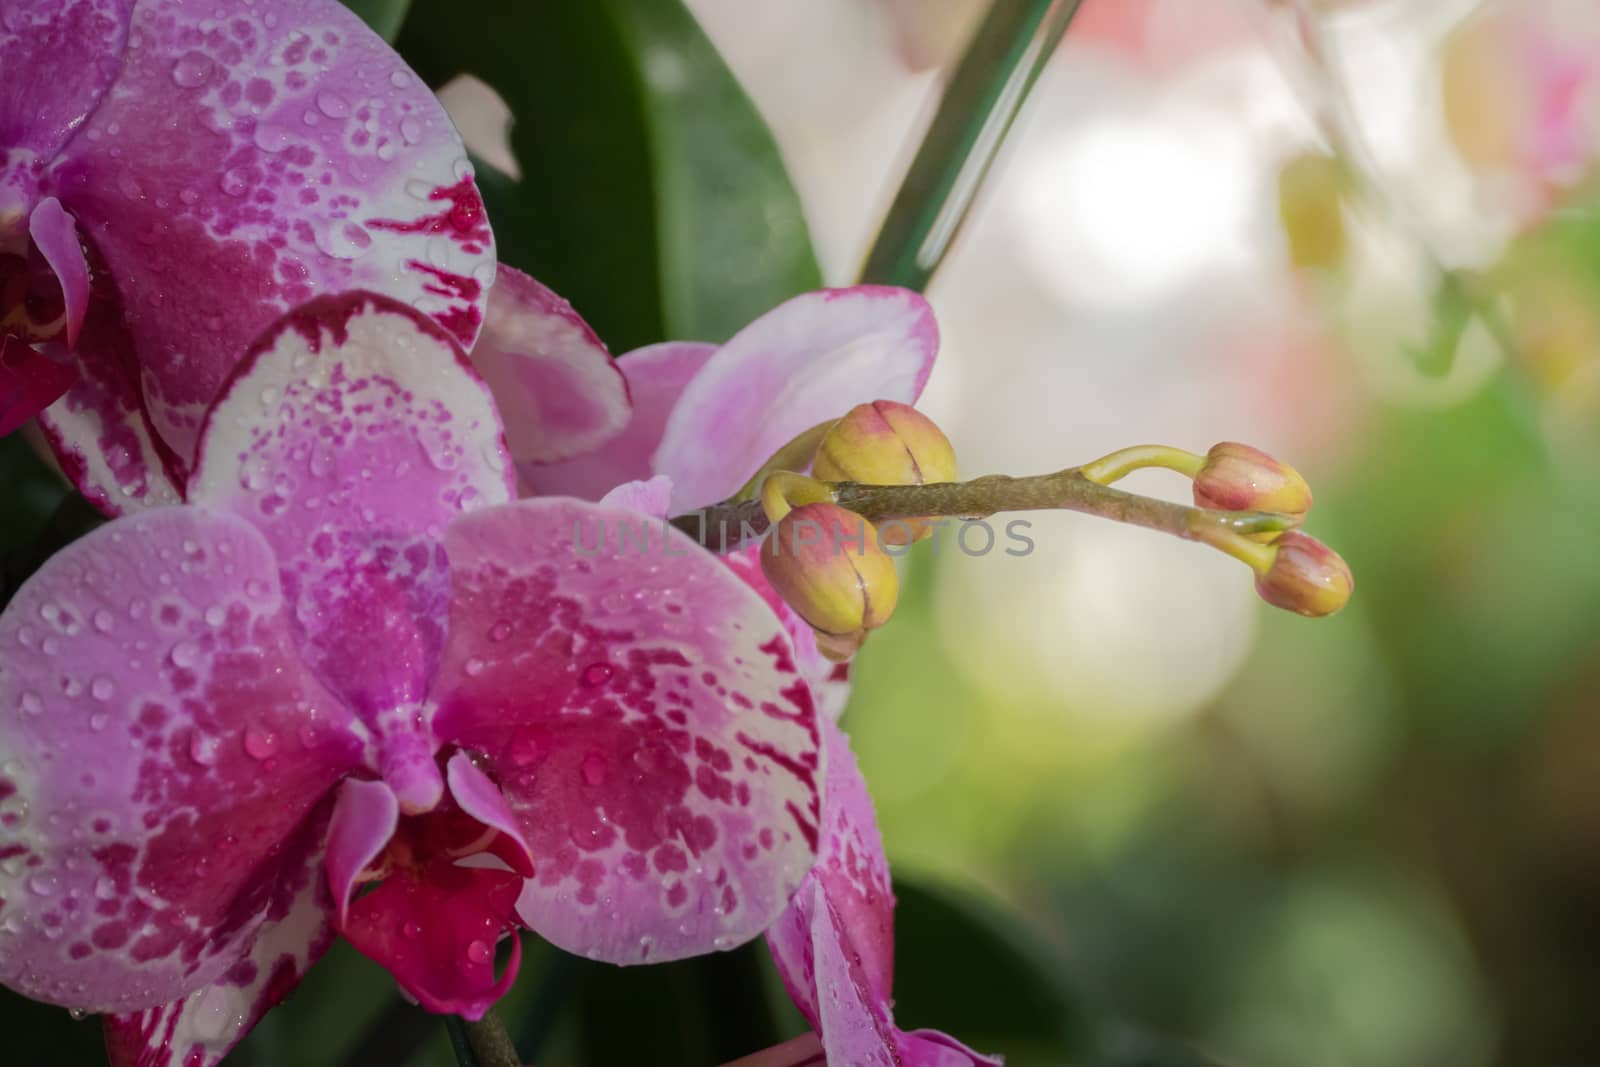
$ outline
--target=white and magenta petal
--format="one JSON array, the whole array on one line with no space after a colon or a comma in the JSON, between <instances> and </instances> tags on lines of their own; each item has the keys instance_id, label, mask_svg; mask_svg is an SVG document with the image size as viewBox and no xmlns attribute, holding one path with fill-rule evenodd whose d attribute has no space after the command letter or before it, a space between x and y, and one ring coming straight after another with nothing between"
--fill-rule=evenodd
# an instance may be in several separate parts
<instances>
[{"instance_id":1,"label":"white and magenta petal","mask_svg":"<svg viewBox=\"0 0 1600 1067\"><path fill-rule=\"evenodd\" d=\"M558 461L589 452L620 432L629 419L630 407L626 383L604 345L568 302L528 275L501 263L489 295L487 318L481 335L471 351L472 364L490 387L504 419L511 455L518 465Z\"/></svg>"},{"instance_id":2,"label":"white and magenta petal","mask_svg":"<svg viewBox=\"0 0 1600 1067\"><path fill-rule=\"evenodd\" d=\"M8 0L0 12L0 186L4 186L8 167L26 161L47 162L53 158L99 103L113 81L126 43L134 0ZM0 192L0 231L8 204Z\"/></svg>"},{"instance_id":3,"label":"white and magenta petal","mask_svg":"<svg viewBox=\"0 0 1600 1067\"><path fill-rule=\"evenodd\" d=\"M182 999L134 1013L106 1016L104 1026L110 1067L215 1067L267 1012L288 995L333 941L328 895L320 867L323 821L315 818L306 824L289 847L296 861L282 863L270 908L246 954L217 980Z\"/></svg>"},{"instance_id":4,"label":"white and magenta petal","mask_svg":"<svg viewBox=\"0 0 1600 1067\"><path fill-rule=\"evenodd\" d=\"M921 296L907 290L876 285L808 293L791 299L750 324L716 352L684 390L668 420L653 462L653 471L672 477L675 487L674 509L685 512L723 500L741 488L773 454L804 431L841 415L858 403L881 399L911 403L922 393L938 350L938 331L931 309Z\"/></svg>"},{"instance_id":5,"label":"white and magenta petal","mask_svg":"<svg viewBox=\"0 0 1600 1067\"><path fill-rule=\"evenodd\" d=\"M439 737L481 755L515 813L538 868L519 902L519 915L537 932L567 950L618 963L656 962L735 946L760 932L780 913L815 857L822 762L815 711L781 626L752 591L689 539L636 512L566 500L534 500L473 514L455 522L445 536L454 586L449 641L433 696ZM622 534L649 542L614 550ZM601 556L591 550L600 534L612 545Z\"/></svg>"},{"instance_id":6,"label":"white and magenta petal","mask_svg":"<svg viewBox=\"0 0 1600 1067\"><path fill-rule=\"evenodd\" d=\"M687 385L716 351L716 346L697 342L668 342L635 350L616 359L616 366L623 373L632 405L632 414L623 430L595 449L567 461L543 464L524 464L520 468L523 495L571 496L588 500L598 500L615 487L631 481L646 481L653 476L652 460L671 413Z\"/></svg>"},{"instance_id":7,"label":"white and magenta petal","mask_svg":"<svg viewBox=\"0 0 1600 1067\"><path fill-rule=\"evenodd\" d=\"M429 810L444 787L433 759L436 746L418 711L442 648L449 593L448 566L437 540L452 517L468 509L510 499L513 475L490 395L448 333L410 308L374 294L352 293L316 299L284 317L253 347L209 414L188 497L239 514L263 531L276 553L307 661L378 736L380 770L408 812Z\"/></svg>"},{"instance_id":8,"label":"white and magenta petal","mask_svg":"<svg viewBox=\"0 0 1600 1067\"><path fill-rule=\"evenodd\" d=\"M324 0L145 0L137 5L114 84L62 150L43 181L43 191L58 196L118 280L155 427L185 462L189 460L202 416L240 354L282 312L318 294L359 288L377 290L421 309L468 346L476 339L494 269L494 241L460 141L434 96L393 51L344 6Z\"/></svg>"},{"instance_id":9,"label":"white and magenta petal","mask_svg":"<svg viewBox=\"0 0 1600 1067\"><path fill-rule=\"evenodd\" d=\"M304 668L294 646L271 551L258 532L236 518L192 508L159 509L103 527L60 552L24 585L0 618L0 753L0 981L34 998L94 1011L134 1011L169 1003L220 980L244 957L260 925L283 912L295 868L276 873L333 783L361 760L362 748L347 710Z\"/></svg>"},{"instance_id":10,"label":"white and magenta petal","mask_svg":"<svg viewBox=\"0 0 1600 1067\"><path fill-rule=\"evenodd\" d=\"M328 830L325 864L327 881L336 917L341 924L347 921L349 908L362 873L377 860L393 836L399 824L400 806L394 793L384 782L351 778L341 785Z\"/></svg>"}]
</instances>

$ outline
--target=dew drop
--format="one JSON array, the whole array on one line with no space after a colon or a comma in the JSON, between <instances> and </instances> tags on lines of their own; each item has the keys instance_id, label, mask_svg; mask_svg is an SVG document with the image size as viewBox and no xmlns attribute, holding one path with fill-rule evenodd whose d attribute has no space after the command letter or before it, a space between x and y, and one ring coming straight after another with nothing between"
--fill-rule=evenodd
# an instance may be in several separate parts
<instances>
[{"instance_id":1,"label":"dew drop","mask_svg":"<svg viewBox=\"0 0 1600 1067\"><path fill-rule=\"evenodd\" d=\"M92 616L92 624L95 630L103 634L110 634L114 628L114 617L110 612L104 609L97 609Z\"/></svg>"},{"instance_id":2,"label":"dew drop","mask_svg":"<svg viewBox=\"0 0 1600 1067\"><path fill-rule=\"evenodd\" d=\"M105 711L99 711L94 713L90 716L89 723L91 730L98 732L103 731L109 723L111 717L109 712Z\"/></svg>"},{"instance_id":3,"label":"dew drop","mask_svg":"<svg viewBox=\"0 0 1600 1067\"><path fill-rule=\"evenodd\" d=\"M200 653L197 646L188 642L180 642L171 649L170 658L173 665L180 669L188 669L194 667L198 662Z\"/></svg>"},{"instance_id":4,"label":"dew drop","mask_svg":"<svg viewBox=\"0 0 1600 1067\"><path fill-rule=\"evenodd\" d=\"M482 674L486 667L485 662L479 658L474 657L468 659L464 666L465 673L470 677L476 677Z\"/></svg>"},{"instance_id":5,"label":"dew drop","mask_svg":"<svg viewBox=\"0 0 1600 1067\"><path fill-rule=\"evenodd\" d=\"M242 169L237 167L229 169L222 174L219 180L219 185L223 192L230 196L241 197L246 193L249 185L248 179Z\"/></svg>"},{"instance_id":6,"label":"dew drop","mask_svg":"<svg viewBox=\"0 0 1600 1067\"><path fill-rule=\"evenodd\" d=\"M269 124L259 124L254 131L253 140L257 147L266 152L275 154L283 151L289 147L293 142L289 133L280 126Z\"/></svg>"},{"instance_id":7,"label":"dew drop","mask_svg":"<svg viewBox=\"0 0 1600 1067\"><path fill-rule=\"evenodd\" d=\"M506 640L511 636L513 629L509 621L505 620L499 620L491 628L489 636L491 641L496 642L502 642Z\"/></svg>"},{"instance_id":8,"label":"dew drop","mask_svg":"<svg viewBox=\"0 0 1600 1067\"><path fill-rule=\"evenodd\" d=\"M191 737L189 745L189 755L194 762L202 766L211 766L216 762L218 746L217 740L212 737L207 737L196 733Z\"/></svg>"},{"instance_id":9,"label":"dew drop","mask_svg":"<svg viewBox=\"0 0 1600 1067\"><path fill-rule=\"evenodd\" d=\"M474 940L467 945L466 954L467 958L471 963L480 965L489 962L492 957L492 951L489 945L482 941Z\"/></svg>"},{"instance_id":10,"label":"dew drop","mask_svg":"<svg viewBox=\"0 0 1600 1067\"><path fill-rule=\"evenodd\" d=\"M330 91L323 91L317 95L315 102L318 109L326 116L330 118L342 118L348 116L351 110L349 102L341 96Z\"/></svg>"},{"instance_id":11,"label":"dew drop","mask_svg":"<svg viewBox=\"0 0 1600 1067\"><path fill-rule=\"evenodd\" d=\"M171 76L174 83L182 88L198 88L208 80L213 70L213 64L210 58L204 54L196 51L189 51L175 61L171 71Z\"/></svg>"},{"instance_id":12,"label":"dew drop","mask_svg":"<svg viewBox=\"0 0 1600 1067\"><path fill-rule=\"evenodd\" d=\"M399 122L399 131L407 144L415 145L420 142L424 129L422 122L414 116L407 115Z\"/></svg>"},{"instance_id":13,"label":"dew drop","mask_svg":"<svg viewBox=\"0 0 1600 1067\"><path fill-rule=\"evenodd\" d=\"M108 900L116 896L116 886L114 880L108 876L102 876L97 880L94 890L95 896L101 900Z\"/></svg>"},{"instance_id":14,"label":"dew drop","mask_svg":"<svg viewBox=\"0 0 1600 1067\"><path fill-rule=\"evenodd\" d=\"M596 687L604 684L613 676L614 670L610 663L596 662L585 667L580 676L581 684L587 687Z\"/></svg>"},{"instance_id":15,"label":"dew drop","mask_svg":"<svg viewBox=\"0 0 1600 1067\"><path fill-rule=\"evenodd\" d=\"M596 754L590 754L582 761L580 770L584 781L591 786L599 786L605 781L607 774L606 762L603 756Z\"/></svg>"},{"instance_id":16,"label":"dew drop","mask_svg":"<svg viewBox=\"0 0 1600 1067\"><path fill-rule=\"evenodd\" d=\"M266 760L275 754L279 744L277 735L269 731L252 727L246 730L244 738L244 746L248 755L257 760Z\"/></svg>"},{"instance_id":17,"label":"dew drop","mask_svg":"<svg viewBox=\"0 0 1600 1067\"><path fill-rule=\"evenodd\" d=\"M38 715L44 711L44 703L37 693L30 691L26 691L21 694L19 701L19 709L28 715Z\"/></svg>"},{"instance_id":18,"label":"dew drop","mask_svg":"<svg viewBox=\"0 0 1600 1067\"><path fill-rule=\"evenodd\" d=\"M96 701L103 702L110 700L115 691L115 685L111 678L105 675L100 675L95 677L91 683L90 691L91 695Z\"/></svg>"},{"instance_id":19,"label":"dew drop","mask_svg":"<svg viewBox=\"0 0 1600 1067\"><path fill-rule=\"evenodd\" d=\"M420 925L414 921L408 921L402 926L402 935L409 940L416 940L421 937L422 930Z\"/></svg>"},{"instance_id":20,"label":"dew drop","mask_svg":"<svg viewBox=\"0 0 1600 1067\"><path fill-rule=\"evenodd\" d=\"M56 890L57 886L55 876L46 874L35 874L27 880L27 888L37 896L52 896Z\"/></svg>"}]
</instances>

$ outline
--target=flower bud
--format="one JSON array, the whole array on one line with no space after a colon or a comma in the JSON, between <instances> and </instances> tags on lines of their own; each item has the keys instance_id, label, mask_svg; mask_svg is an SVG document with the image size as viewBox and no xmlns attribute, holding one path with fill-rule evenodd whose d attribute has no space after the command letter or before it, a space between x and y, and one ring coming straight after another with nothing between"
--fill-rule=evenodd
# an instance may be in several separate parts
<instances>
[{"instance_id":1,"label":"flower bud","mask_svg":"<svg viewBox=\"0 0 1600 1067\"><path fill-rule=\"evenodd\" d=\"M1288 531L1274 545L1275 555L1269 569L1257 577L1256 588L1261 598L1274 606L1309 617L1320 617L1334 614L1346 606L1353 589L1353 576L1347 564L1337 553L1316 539L1300 531Z\"/></svg>"},{"instance_id":2,"label":"flower bud","mask_svg":"<svg viewBox=\"0 0 1600 1067\"><path fill-rule=\"evenodd\" d=\"M1229 511L1269 511L1295 516L1303 516L1312 506L1312 495L1308 484L1296 470L1258 449L1240 443L1225 442L1212 446L1193 482L1193 495L1197 506Z\"/></svg>"},{"instance_id":3,"label":"flower bud","mask_svg":"<svg viewBox=\"0 0 1600 1067\"><path fill-rule=\"evenodd\" d=\"M763 573L776 591L818 634L819 648L832 659L846 659L859 647L867 632L884 624L892 614L898 598L898 580L892 558L884 551L875 528L865 519L833 503L811 503L793 509L776 524L764 544L761 557Z\"/></svg>"},{"instance_id":4,"label":"flower bud","mask_svg":"<svg viewBox=\"0 0 1600 1067\"><path fill-rule=\"evenodd\" d=\"M820 443L813 466L814 476L829 481L847 481L881 485L914 485L955 481L957 477L956 455L948 439L931 420L911 406L885 400L855 406L831 428ZM926 536L929 528L925 519L911 519L883 530L883 542L892 545L906 544Z\"/></svg>"}]
</instances>

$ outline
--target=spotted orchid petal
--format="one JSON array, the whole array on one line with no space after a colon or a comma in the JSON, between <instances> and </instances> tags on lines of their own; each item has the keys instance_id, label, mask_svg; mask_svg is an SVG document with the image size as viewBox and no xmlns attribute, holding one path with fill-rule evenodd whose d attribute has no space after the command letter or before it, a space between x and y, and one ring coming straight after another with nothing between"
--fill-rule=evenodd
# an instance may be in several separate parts
<instances>
[{"instance_id":1,"label":"spotted orchid petal","mask_svg":"<svg viewBox=\"0 0 1600 1067\"><path fill-rule=\"evenodd\" d=\"M832 662L820 652L813 628L788 605L767 580L760 563L761 545L752 546L724 554L718 557L747 584L758 593L781 622L794 647L798 665L809 686L820 713L836 723L842 715L850 695L849 664ZM709 543L715 544L719 533L713 532ZM737 532L732 530L729 534L730 541Z\"/></svg>"},{"instance_id":2,"label":"spotted orchid petal","mask_svg":"<svg viewBox=\"0 0 1600 1067\"><path fill-rule=\"evenodd\" d=\"M777 450L811 427L839 416L858 403L879 399L914 402L928 379L938 347L938 331L931 309L921 296L907 290L876 285L807 293L790 300L752 322L713 355L687 385L669 417L653 460L653 471L671 477L675 486L674 509L683 512L721 501L740 489Z\"/></svg>"},{"instance_id":3,"label":"spotted orchid petal","mask_svg":"<svg viewBox=\"0 0 1600 1067\"><path fill-rule=\"evenodd\" d=\"M129 1012L170 1004L219 982L254 991L239 967L260 934L296 911L305 849L292 847L337 779L361 762L362 748L349 713L300 663L271 550L259 532L236 518L198 508L159 509L101 528L63 550L24 585L0 621L0 914L0 981L30 997L87 1010ZM310 955L309 941L285 952Z\"/></svg>"},{"instance_id":4,"label":"spotted orchid petal","mask_svg":"<svg viewBox=\"0 0 1600 1067\"><path fill-rule=\"evenodd\" d=\"M104 95L115 77L126 42L133 0L8 0L0 19L0 149L0 236L4 236L8 214L19 220L28 214L22 191L36 184L38 170L57 154Z\"/></svg>"},{"instance_id":5,"label":"spotted orchid petal","mask_svg":"<svg viewBox=\"0 0 1600 1067\"><path fill-rule=\"evenodd\" d=\"M697 342L666 342L631 351L615 361L625 380L633 412L622 430L597 448L564 462L521 465L520 472L524 494L570 496L598 501L610 490L626 482L647 480L653 475L652 458L659 445L669 417L688 384L717 350L716 346Z\"/></svg>"},{"instance_id":6,"label":"spotted orchid petal","mask_svg":"<svg viewBox=\"0 0 1600 1067\"><path fill-rule=\"evenodd\" d=\"M319 843L325 830L322 818L309 820L286 845L285 854L296 856L296 863L282 863L274 903L247 953L215 982L180 1000L139 1012L106 1016L104 1026L110 1067L215 1067L272 1007L283 1001L331 943L333 934L327 890L321 875Z\"/></svg>"},{"instance_id":7,"label":"spotted orchid petal","mask_svg":"<svg viewBox=\"0 0 1600 1067\"><path fill-rule=\"evenodd\" d=\"M936 1031L900 1032L892 1018L893 940L893 891L870 797L845 735L828 719L822 724L827 763L824 826L817 862L790 907L768 932L767 941L780 975L797 1008L822 1037L830 1062L877 1067L997 1067L1001 1061L976 1054Z\"/></svg>"},{"instance_id":8,"label":"spotted orchid petal","mask_svg":"<svg viewBox=\"0 0 1600 1067\"><path fill-rule=\"evenodd\" d=\"M539 865L517 905L521 919L547 939L573 952L619 963L656 962L734 946L763 930L780 913L814 857L820 766L816 716L782 629L756 595L689 539L633 511L545 498L482 511L458 519L445 534L453 582L449 641L433 691L439 737L482 755L485 771L497 781ZM612 537L625 528L649 543L596 558L590 547L599 530Z\"/></svg>"},{"instance_id":9,"label":"spotted orchid petal","mask_svg":"<svg viewBox=\"0 0 1600 1067\"><path fill-rule=\"evenodd\" d=\"M589 452L617 434L629 420L630 408L627 385L604 345L564 299L524 273L502 264L490 291L486 324L470 355L474 366L491 388L505 421L511 455L519 465L558 461Z\"/></svg>"},{"instance_id":10,"label":"spotted orchid petal","mask_svg":"<svg viewBox=\"0 0 1600 1067\"><path fill-rule=\"evenodd\" d=\"M116 281L142 393L155 429L184 465L191 458L202 418L241 352L279 314L319 293L371 288L416 306L469 346L479 333L494 263L492 236L459 139L429 89L355 15L333 0L138 0L132 4L77 0L61 17L32 19L46 26L0 38L7 59L0 80L8 91L91 50L94 63L71 79L69 98L40 119L25 151L32 164L7 186L14 208L32 212L34 200L55 196ZM80 45L67 41L69 15L103 30ZM28 0L21 22L44 3ZM104 337L85 337L82 345L102 346Z\"/></svg>"},{"instance_id":11,"label":"spotted orchid petal","mask_svg":"<svg viewBox=\"0 0 1600 1067\"><path fill-rule=\"evenodd\" d=\"M433 760L436 745L418 711L443 645L449 590L448 566L437 540L451 518L470 508L511 499L510 464L490 397L447 332L409 308L374 294L353 293L315 299L281 319L249 352L208 417L196 469L188 488L188 498L233 512L260 528L274 549L306 660L379 737L379 766L406 811L428 811L444 788Z\"/></svg>"}]
</instances>

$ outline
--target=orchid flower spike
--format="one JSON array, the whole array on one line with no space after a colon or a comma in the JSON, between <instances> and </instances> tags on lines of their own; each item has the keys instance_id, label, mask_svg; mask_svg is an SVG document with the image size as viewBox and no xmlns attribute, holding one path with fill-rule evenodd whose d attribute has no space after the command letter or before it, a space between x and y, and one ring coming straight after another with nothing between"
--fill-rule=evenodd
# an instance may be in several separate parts
<instances>
[{"instance_id":1,"label":"orchid flower spike","mask_svg":"<svg viewBox=\"0 0 1600 1067\"><path fill-rule=\"evenodd\" d=\"M114 1067L210 1067L299 980L338 932L390 971L403 990L431 1010L479 1016L514 980L518 941L498 966L496 945L524 924L566 950L617 963L648 963L731 947L767 929L789 904L818 851L823 726L783 622L739 574L665 525L647 556L590 559L578 552L574 526L631 522L637 512L568 498L514 501L514 470L490 396L449 331L403 304L360 293L317 300L285 317L251 347L202 422L184 506L152 509L112 522L63 550L23 586L0 619L0 983L36 999L104 1014Z\"/></svg>"}]
</instances>

